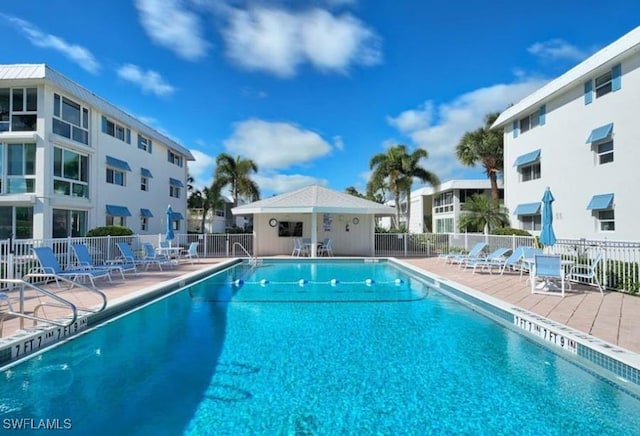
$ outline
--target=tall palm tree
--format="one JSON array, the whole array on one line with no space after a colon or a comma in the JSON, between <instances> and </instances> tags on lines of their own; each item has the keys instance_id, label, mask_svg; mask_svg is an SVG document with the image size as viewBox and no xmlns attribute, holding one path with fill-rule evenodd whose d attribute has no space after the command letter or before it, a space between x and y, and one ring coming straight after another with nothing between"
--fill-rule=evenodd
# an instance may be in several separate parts
<instances>
[{"instance_id":1,"label":"tall palm tree","mask_svg":"<svg viewBox=\"0 0 640 436\"><path fill-rule=\"evenodd\" d=\"M393 196L396 209L396 214L394 227L399 229L400 217L400 202L403 195L407 202L407 218L406 225L409 229L410 203L410 195L413 179L417 178L434 186L440 185L439 178L433 173L425 169L419 165L420 160L428 158L428 152L420 148L409 154L406 145L400 144L389 148L387 152L374 155L370 161L370 167L373 171L367 187L367 192L375 192L385 186Z\"/></svg>"},{"instance_id":2,"label":"tall palm tree","mask_svg":"<svg viewBox=\"0 0 640 436\"><path fill-rule=\"evenodd\" d=\"M459 231L464 231L469 227L477 229L482 229L486 234L490 233L492 228L502 227L509 224L509 218L507 210L500 202L488 197L485 195L473 195L466 200L462 207L463 214L461 214L458 225Z\"/></svg>"},{"instance_id":3,"label":"tall palm tree","mask_svg":"<svg viewBox=\"0 0 640 436\"><path fill-rule=\"evenodd\" d=\"M497 118L500 113L491 113L485 116L485 125L473 131L466 132L461 139L456 147L456 153L457 157L461 163L467 166L473 167L479 164L483 166L491 184L491 193L493 201L498 201L499 195L497 180L498 175L503 169L503 156L504 146L503 129L496 130L492 130L491 126Z\"/></svg>"},{"instance_id":4,"label":"tall palm tree","mask_svg":"<svg viewBox=\"0 0 640 436\"><path fill-rule=\"evenodd\" d=\"M215 184L220 187L225 186L229 186L230 191L234 207L238 206L238 201L240 197L245 197L252 201L259 200L260 196L260 191L258 186L251 178L251 173L258 173L258 166L252 159L245 159L240 156L235 158L225 153L220 153L216 159L216 166L214 174Z\"/></svg>"}]
</instances>

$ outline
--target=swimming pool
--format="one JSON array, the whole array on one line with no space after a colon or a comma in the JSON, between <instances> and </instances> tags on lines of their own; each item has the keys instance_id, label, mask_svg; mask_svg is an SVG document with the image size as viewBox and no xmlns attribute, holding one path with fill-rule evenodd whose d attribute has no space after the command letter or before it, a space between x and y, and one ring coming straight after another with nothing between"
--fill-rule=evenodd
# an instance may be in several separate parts
<instances>
[{"instance_id":1,"label":"swimming pool","mask_svg":"<svg viewBox=\"0 0 640 436\"><path fill-rule=\"evenodd\" d=\"M0 416L3 427L9 419L59 420L61 427L67 418L77 434L289 434L381 433L566 434L635 434L640 426L640 400L638 395L584 369L562 351L556 353L449 298L392 262L266 262L257 268L242 264L203 280L4 371L0 385Z\"/></svg>"}]
</instances>

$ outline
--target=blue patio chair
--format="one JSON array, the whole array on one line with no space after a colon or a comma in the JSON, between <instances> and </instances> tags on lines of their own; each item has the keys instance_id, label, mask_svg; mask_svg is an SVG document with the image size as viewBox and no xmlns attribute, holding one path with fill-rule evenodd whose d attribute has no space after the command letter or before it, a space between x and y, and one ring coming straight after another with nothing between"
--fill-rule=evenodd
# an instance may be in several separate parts
<instances>
[{"instance_id":1,"label":"blue patio chair","mask_svg":"<svg viewBox=\"0 0 640 436\"><path fill-rule=\"evenodd\" d=\"M591 262L587 264L576 264L571 267L566 277L569 280L575 280L579 281L590 280L596 283L601 294L604 294L604 290L598 279L596 268L603 258L602 252L598 252Z\"/></svg>"},{"instance_id":2,"label":"blue patio chair","mask_svg":"<svg viewBox=\"0 0 640 436\"><path fill-rule=\"evenodd\" d=\"M123 280L125 279L124 272L132 272L137 273L137 268L135 263L117 262L105 263L96 265L94 262L89 250L86 244L78 243L71 246L77 261L77 267L85 269L106 269L111 272L116 270L120 273Z\"/></svg>"},{"instance_id":3,"label":"blue patio chair","mask_svg":"<svg viewBox=\"0 0 640 436\"><path fill-rule=\"evenodd\" d=\"M523 270L521 264L525 251L525 247L520 246L513 250L510 256L505 259L502 263L501 268L501 276L508 269L512 271L517 271L518 269L522 278Z\"/></svg>"},{"instance_id":4,"label":"blue patio chair","mask_svg":"<svg viewBox=\"0 0 640 436\"><path fill-rule=\"evenodd\" d=\"M171 259L167 256L163 254L159 254L151 243L145 241L142 245L144 250L144 255L143 260L147 262L147 267L151 264L156 264L161 272L162 270L162 265L171 265Z\"/></svg>"},{"instance_id":5,"label":"blue patio chair","mask_svg":"<svg viewBox=\"0 0 640 436\"><path fill-rule=\"evenodd\" d=\"M481 267L482 270L487 270L491 273L492 267L501 268L505 260L505 255L511 250L508 248L498 248L486 256L472 257L467 259L464 263L464 269L473 268L473 273L475 273L477 267Z\"/></svg>"},{"instance_id":6,"label":"blue patio chair","mask_svg":"<svg viewBox=\"0 0 640 436\"><path fill-rule=\"evenodd\" d=\"M191 242L188 248L185 252L181 254L180 259L184 259L189 260L192 264L194 263L194 259L199 258L198 250L199 242Z\"/></svg>"},{"instance_id":7,"label":"blue patio chair","mask_svg":"<svg viewBox=\"0 0 640 436\"><path fill-rule=\"evenodd\" d=\"M144 258L137 257L128 243L120 242L121 243L115 243L121 254L120 258L118 259L126 263L132 263L138 266L144 266L145 270L148 270L149 266L156 264L159 268L161 272L162 270L161 266L158 261L151 260Z\"/></svg>"},{"instance_id":8,"label":"blue patio chair","mask_svg":"<svg viewBox=\"0 0 640 436\"><path fill-rule=\"evenodd\" d=\"M95 289L95 279L100 278L107 278L111 283L111 277L108 269L100 269L72 268L63 269L57 259L51 247L42 247L31 248L41 266L29 272L27 276L33 277L44 276L48 276L55 279L59 287L59 278L77 282L88 278Z\"/></svg>"},{"instance_id":9,"label":"blue patio chair","mask_svg":"<svg viewBox=\"0 0 640 436\"><path fill-rule=\"evenodd\" d=\"M564 298L565 290L565 276L562 264L562 258L558 255L554 255L536 254L531 276L531 292L536 293L552 295L560 295ZM560 288L551 280L559 280L561 284ZM542 282L538 283L538 279L542 279ZM559 289L560 293L557 292Z\"/></svg>"},{"instance_id":10,"label":"blue patio chair","mask_svg":"<svg viewBox=\"0 0 640 436\"><path fill-rule=\"evenodd\" d=\"M444 258L446 262L451 263L458 263L462 264L466 259L479 257L481 252L488 246L485 242L478 242L470 249L469 253L465 254L457 253L443 254L438 257Z\"/></svg>"}]
</instances>

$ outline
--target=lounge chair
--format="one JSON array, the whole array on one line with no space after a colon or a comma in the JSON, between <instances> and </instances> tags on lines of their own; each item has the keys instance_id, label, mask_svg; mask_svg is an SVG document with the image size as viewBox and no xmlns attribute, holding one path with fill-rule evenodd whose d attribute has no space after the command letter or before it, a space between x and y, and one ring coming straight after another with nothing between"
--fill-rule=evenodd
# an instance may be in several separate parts
<instances>
[{"instance_id":1,"label":"lounge chair","mask_svg":"<svg viewBox=\"0 0 640 436\"><path fill-rule=\"evenodd\" d=\"M502 263L500 270L501 270L500 274L503 275L506 270L509 269L512 271L519 271L521 278L523 273L523 268L521 267L521 263L524 256L525 251L525 247L520 246L513 250L510 256L505 259Z\"/></svg>"},{"instance_id":2,"label":"lounge chair","mask_svg":"<svg viewBox=\"0 0 640 436\"><path fill-rule=\"evenodd\" d=\"M591 280L596 283L601 294L604 294L603 290L604 290L598 279L596 269L598 265L602 260L604 255L599 251L589 264L576 264L572 266L566 276L567 280Z\"/></svg>"},{"instance_id":3,"label":"lounge chair","mask_svg":"<svg viewBox=\"0 0 640 436\"><path fill-rule=\"evenodd\" d=\"M158 266L161 272L162 268L158 260L154 260L146 259L146 257L140 258L135 255L131 247L128 243L121 242L116 244L121 254L119 260L120 260L126 263L132 263L138 266L144 266L145 270L148 270L149 266L154 264Z\"/></svg>"},{"instance_id":4,"label":"lounge chair","mask_svg":"<svg viewBox=\"0 0 640 436\"><path fill-rule=\"evenodd\" d=\"M446 259L448 263L458 264L462 265L467 260L471 258L477 258L481 257L481 253L488 245L484 242L477 242L471 249L468 254L461 254L459 253L447 255Z\"/></svg>"},{"instance_id":5,"label":"lounge chair","mask_svg":"<svg viewBox=\"0 0 640 436\"><path fill-rule=\"evenodd\" d=\"M474 258L468 258L464 263L464 268L465 270L470 267L473 268L473 273L475 273L477 267L481 267L482 270L487 270L491 273L492 267L501 268L506 258L505 257L506 253L511 250L507 248L498 248L489 254L485 257L482 256Z\"/></svg>"},{"instance_id":6,"label":"lounge chair","mask_svg":"<svg viewBox=\"0 0 640 436\"><path fill-rule=\"evenodd\" d=\"M180 259L184 259L189 260L192 264L194 263L194 259L199 258L198 250L199 242L191 242L187 250L182 253L181 252Z\"/></svg>"},{"instance_id":7,"label":"lounge chair","mask_svg":"<svg viewBox=\"0 0 640 436\"><path fill-rule=\"evenodd\" d=\"M157 265L160 271L162 271L162 265L171 265L171 259L167 255L158 253L152 244L145 241L142 245L144 250L144 255L143 260L148 262L147 266L148 265L153 264Z\"/></svg>"},{"instance_id":8,"label":"lounge chair","mask_svg":"<svg viewBox=\"0 0 640 436\"><path fill-rule=\"evenodd\" d=\"M105 263L97 265L95 264L87 246L84 244L79 243L71 245L76 258L78 267L84 269L106 269L111 272L113 271L117 271L121 274L123 281L125 278L124 272L132 272L137 273L137 268L135 263L117 262Z\"/></svg>"},{"instance_id":9,"label":"lounge chair","mask_svg":"<svg viewBox=\"0 0 640 436\"><path fill-rule=\"evenodd\" d=\"M83 268L63 269L57 259L53 251L50 247L37 247L31 249L39 262L40 266L29 273L32 277L41 276L49 276L55 279L59 286L58 278L61 278L73 281L77 281L86 279L90 280L92 286L95 288L95 279L100 278L107 278L111 283L111 277L108 269L89 269Z\"/></svg>"},{"instance_id":10,"label":"lounge chair","mask_svg":"<svg viewBox=\"0 0 640 436\"><path fill-rule=\"evenodd\" d=\"M535 260L531 274L531 292L540 294L557 295L564 297L565 291L565 276L562 264L562 258L558 255L554 255L536 254ZM551 280L560 280L561 284L560 288ZM543 279L539 283L538 279Z\"/></svg>"}]
</instances>

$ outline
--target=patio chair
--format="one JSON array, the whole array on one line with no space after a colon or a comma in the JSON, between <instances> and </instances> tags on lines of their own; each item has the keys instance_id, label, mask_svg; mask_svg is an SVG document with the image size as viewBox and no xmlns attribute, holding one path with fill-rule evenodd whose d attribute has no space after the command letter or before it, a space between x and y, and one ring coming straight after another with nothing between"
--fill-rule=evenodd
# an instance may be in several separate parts
<instances>
[{"instance_id":1,"label":"patio chair","mask_svg":"<svg viewBox=\"0 0 640 436\"><path fill-rule=\"evenodd\" d=\"M439 255L439 258L445 259L445 262L450 263L459 263L465 259L471 257L478 257L482 251L486 248L487 244L484 242L477 242L471 249L468 254L458 253L453 253L443 254Z\"/></svg>"},{"instance_id":2,"label":"patio chair","mask_svg":"<svg viewBox=\"0 0 640 436\"><path fill-rule=\"evenodd\" d=\"M320 256L333 256L332 245L332 239L328 238L327 238L320 244L319 245L317 251L317 255Z\"/></svg>"},{"instance_id":3,"label":"patio chair","mask_svg":"<svg viewBox=\"0 0 640 436\"><path fill-rule=\"evenodd\" d=\"M198 249L199 243L200 242L191 242L187 250L182 253L181 254L180 259L182 259L189 260L192 265L194 263L194 259L199 259Z\"/></svg>"},{"instance_id":4,"label":"patio chair","mask_svg":"<svg viewBox=\"0 0 640 436\"><path fill-rule=\"evenodd\" d=\"M485 257L468 258L464 263L464 269L471 267L473 268L473 273L475 273L478 266L480 266L482 270L487 270L491 273L492 267L501 268L506 258L505 257L506 253L511 250L507 248L498 248L489 254Z\"/></svg>"},{"instance_id":5,"label":"patio chair","mask_svg":"<svg viewBox=\"0 0 640 436\"><path fill-rule=\"evenodd\" d=\"M76 265L80 268L87 269L106 269L110 272L117 271L121 274L123 281L125 278L124 272L132 272L137 273L137 268L135 263L116 262L105 263L96 265L94 262L89 250L86 244L79 243L71 245L71 246L77 261Z\"/></svg>"},{"instance_id":6,"label":"patio chair","mask_svg":"<svg viewBox=\"0 0 640 436\"><path fill-rule=\"evenodd\" d=\"M521 278L524 273L528 273L528 280L530 280L530 275L532 268L535 263L535 256L544 254L541 249L533 247L523 247L523 254L522 258L520 262Z\"/></svg>"},{"instance_id":7,"label":"patio chair","mask_svg":"<svg viewBox=\"0 0 640 436\"><path fill-rule=\"evenodd\" d=\"M576 264L572 266L566 276L567 280L576 280L580 281L585 280L589 280L593 281L597 285L599 290L601 294L604 294L604 288L600 283L596 272L596 268L603 258L602 252L598 252L591 262L587 264Z\"/></svg>"},{"instance_id":8,"label":"patio chair","mask_svg":"<svg viewBox=\"0 0 640 436\"><path fill-rule=\"evenodd\" d=\"M541 294L565 296L565 276L562 264L561 256L557 255L536 254L535 260L531 274L531 292ZM560 288L551 280L560 280L561 284ZM538 284L538 279L543 280Z\"/></svg>"},{"instance_id":9,"label":"patio chair","mask_svg":"<svg viewBox=\"0 0 640 436\"><path fill-rule=\"evenodd\" d=\"M309 256L308 245L303 245L302 240L299 238L294 238L294 247L292 252L292 256Z\"/></svg>"},{"instance_id":10,"label":"patio chair","mask_svg":"<svg viewBox=\"0 0 640 436\"><path fill-rule=\"evenodd\" d=\"M144 250L144 255L143 260L148 262L148 265L153 264L157 265L160 271L162 271L162 265L171 265L171 259L166 255L158 253L155 248L152 244L148 242L144 242L142 245Z\"/></svg>"},{"instance_id":11,"label":"patio chair","mask_svg":"<svg viewBox=\"0 0 640 436\"><path fill-rule=\"evenodd\" d=\"M71 268L63 269L57 259L51 247L44 246L31 248L38 261L40 266L26 274L32 277L43 276L48 276L55 279L59 287L58 279L61 278L73 281L78 281L88 279L95 289L95 279L100 278L107 278L111 283L111 277L108 269L99 269Z\"/></svg>"},{"instance_id":12,"label":"patio chair","mask_svg":"<svg viewBox=\"0 0 640 436\"><path fill-rule=\"evenodd\" d=\"M128 243L121 242L119 243L115 243L121 254L120 258L118 259L126 263L132 263L138 266L144 266L146 272L151 265L155 264L159 267L160 271L163 271L159 262L160 261L147 259L145 257L141 258L136 256L131 247Z\"/></svg>"}]
</instances>

